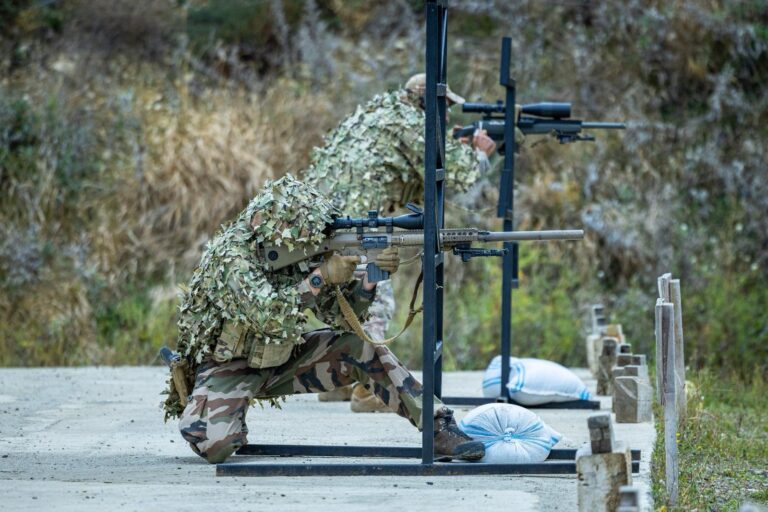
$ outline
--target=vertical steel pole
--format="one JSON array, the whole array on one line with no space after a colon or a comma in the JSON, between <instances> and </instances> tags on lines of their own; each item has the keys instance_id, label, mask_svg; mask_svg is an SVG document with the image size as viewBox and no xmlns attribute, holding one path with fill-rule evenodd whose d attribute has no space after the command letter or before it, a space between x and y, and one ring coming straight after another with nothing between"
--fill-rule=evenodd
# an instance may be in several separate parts
<instances>
[{"instance_id":1,"label":"vertical steel pole","mask_svg":"<svg viewBox=\"0 0 768 512\"><path fill-rule=\"evenodd\" d=\"M447 8L439 7L438 13L440 38L437 101L438 110L437 127L436 176L436 186L437 230L444 229L445 170L446 164L444 160L446 131L447 127L446 116L447 106L446 101L447 77ZM436 276L436 324L435 367L434 392L436 397L442 398L442 362L444 306L444 272L445 268L443 253L438 246Z\"/></svg>"},{"instance_id":2,"label":"vertical steel pole","mask_svg":"<svg viewBox=\"0 0 768 512\"><path fill-rule=\"evenodd\" d=\"M515 153L516 149L514 128L517 120L515 111L516 93L516 84L511 75L510 65L511 55L511 39L505 36L502 40L500 75L500 84L506 88L505 119L505 146L504 167L502 171L497 216L503 219L503 231L513 231ZM503 257L502 290L501 332L501 353L502 363L500 400L509 401L508 382L509 383L512 328L512 290L518 285L518 243L508 242L503 245L508 251Z\"/></svg>"},{"instance_id":3,"label":"vertical steel pole","mask_svg":"<svg viewBox=\"0 0 768 512\"><path fill-rule=\"evenodd\" d=\"M437 94L437 84L439 60L438 50L439 38L439 9L435 0L426 2L426 87L424 95L425 111L425 161L424 184L424 223L423 282L423 351L422 442L422 464L433 464L434 456L433 436L434 428L434 382L435 372L434 352L436 343L437 313L437 297L435 257L437 253L437 194L436 179L437 157L437 119L438 113Z\"/></svg>"}]
</instances>

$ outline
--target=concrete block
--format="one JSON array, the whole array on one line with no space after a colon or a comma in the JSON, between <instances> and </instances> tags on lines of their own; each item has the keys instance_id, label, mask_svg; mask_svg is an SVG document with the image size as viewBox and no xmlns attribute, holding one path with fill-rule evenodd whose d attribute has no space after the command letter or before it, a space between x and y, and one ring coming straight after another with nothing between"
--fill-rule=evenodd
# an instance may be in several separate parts
<instances>
[{"instance_id":1,"label":"concrete block","mask_svg":"<svg viewBox=\"0 0 768 512\"><path fill-rule=\"evenodd\" d=\"M643 354L633 354L632 356L632 360L630 364L639 366L643 366L647 365L646 356Z\"/></svg>"},{"instance_id":2,"label":"concrete block","mask_svg":"<svg viewBox=\"0 0 768 512\"><path fill-rule=\"evenodd\" d=\"M602 335L597 333L592 333L586 337L586 350L588 367L593 376L597 377L599 370L599 358L602 351Z\"/></svg>"},{"instance_id":3,"label":"concrete block","mask_svg":"<svg viewBox=\"0 0 768 512\"><path fill-rule=\"evenodd\" d=\"M619 346L618 353L621 354L631 354L632 352L631 344L627 343L621 343Z\"/></svg>"},{"instance_id":4,"label":"concrete block","mask_svg":"<svg viewBox=\"0 0 768 512\"><path fill-rule=\"evenodd\" d=\"M609 324L604 326L602 333L604 336L608 336L613 337L618 339L620 343L624 343L625 339L622 328L622 324Z\"/></svg>"},{"instance_id":5,"label":"concrete block","mask_svg":"<svg viewBox=\"0 0 768 512\"><path fill-rule=\"evenodd\" d=\"M629 448L622 444L609 453L592 454L589 444L578 450L576 462L578 482L578 511L583 512L612 512L617 509L619 502L619 489L623 486L631 485L631 456Z\"/></svg>"},{"instance_id":6,"label":"concrete block","mask_svg":"<svg viewBox=\"0 0 768 512\"><path fill-rule=\"evenodd\" d=\"M613 403L617 423L636 423L652 421L652 389L647 381L635 376L621 376L615 378L614 383Z\"/></svg>"},{"instance_id":7,"label":"concrete block","mask_svg":"<svg viewBox=\"0 0 768 512\"><path fill-rule=\"evenodd\" d=\"M619 502L616 511L619 512L640 512L640 493L638 488L631 486L621 486L619 489Z\"/></svg>"},{"instance_id":8,"label":"concrete block","mask_svg":"<svg viewBox=\"0 0 768 512\"><path fill-rule=\"evenodd\" d=\"M605 453L609 453L613 450L615 443L610 413L600 413L589 416L587 422L590 435L590 453L594 454Z\"/></svg>"},{"instance_id":9,"label":"concrete block","mask_svg":"<svg viewBox=\"0 0 768 512\"><path fill-rule=\"evenodd\" d=\"M619 353L617 356L616 365L619 366L625 366L633 364L633 356L632 354L624 353Z\"/></svg>"},{"instance_id":10,"label":"concrete block","mask_svg":"<svg viewBox=\"0 0 768 512\"><path fill-rule=\"evenodd\" d=\"M592 333L597 334L601 333L604 328L605 328L606 324L604 309L604 306L601 304L595 304L591 306Z\"/></svg>"},{"instance_id":11,"label":"concrete block","mask_svg":"<svg viewBox=\"0 0 768 512\"><path fill-rule=\"evenodd\" d=\"M610 395L612 392L612 381L613 369L616 364L618 341L616 338L608 337L602 337L602 351L599 357L599 365L597 377L597 384L596 391L598 395Z\"/></svg>"}]
</instances>

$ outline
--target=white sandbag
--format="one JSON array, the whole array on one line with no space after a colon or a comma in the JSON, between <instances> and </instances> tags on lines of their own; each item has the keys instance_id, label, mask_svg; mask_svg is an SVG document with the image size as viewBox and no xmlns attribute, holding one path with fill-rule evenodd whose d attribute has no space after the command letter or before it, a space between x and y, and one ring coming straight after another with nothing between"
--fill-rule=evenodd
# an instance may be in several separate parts
<instances>
[{"instance_id":1,"label":"white sandbag","mask_svg":"<svg viewBox=\"0 0 768 512\"><path fill-rule=\"evenodd\" d=\"M573 400L587 400L591 397L589 391L582 381L571 371L559 364L547 360L528 358L518 358L510 357L510 376L508 386L510 397L522 405L537 405L553 402L561 402ZM501 394L501 356L496 356L489 365L484 375L483 382L483 395L490 398L497 397Z\"/></svg>"},{"instance_id":2,"label":"white sandbag","mask_svg":"<svg viewBox=\"0 0 768 512\"><path fill-rule=\"evenodd\" d=\"M505 464L518 463L535 463L544 461L549 455L552 447L563 437L544 423L538 415L522 407L510 404L494 403L484 405L470 411L459 423L459 428L474 439L484 443L486 453L481 462Z\"/></svg>"}]
</instances>

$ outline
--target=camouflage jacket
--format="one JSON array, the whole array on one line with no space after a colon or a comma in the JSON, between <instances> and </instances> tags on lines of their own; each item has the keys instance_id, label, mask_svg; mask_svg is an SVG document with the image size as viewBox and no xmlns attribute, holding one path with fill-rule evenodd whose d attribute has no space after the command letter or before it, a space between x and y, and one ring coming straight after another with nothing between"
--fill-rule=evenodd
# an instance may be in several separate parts
<instances>
[{"instance_id":1,"label":"camouflage jacket","mask_svg":"<svg viewBox=\"0 0 768 512\"><path fill-rule=\"evenodd\" d=\"M213 352L224 331L228 334L234 331L245 332L247 338L269 344L301 344L308 319L305 312L308 308L322 321L340 331L350 331L339 309L332 286L327 286L315 297L303 281L310 270L304 262L275 272L269 271L259 249L262 242L297 248L316 245L326 237L322 232L335 212L334 207L315 190L296 180L289 174L274 182L267 182L261 193L253 199L235 221L225 227L209 242L184 294L179 309L177 350L184 358L188 388L192 390L197 367L203 360L213 356ZM360 319L364 320L374 294L363 290L360 281L353 281L341 287L343 293ZM164 407L166 420L180 415L183 410L179 395L169 379ZM278 399L269 399L274 405Z\"/></svg>"},{"instance_id":2,"label":"camouflage jacket","mask_svg":"<svg viewBox=\"0 0 768 512\"><path fill-rule=\"evenodd\" d=\"M255 197L233 223L223 229L208 245L183 297L179 310L177 350L194 366L212 353L224 327L234 323L237 328L247 329L266 344L301 344L307 321L304 311L309 308L323 322L341 331L349 330L338 308L332 287L327 286L316 297L301 284L310 270L304 262L275 272L269 271L259 251L259 244L266 241L292 248L318 244L325 236L321 233L334 210L331 205L313 189L287 175L276 182L268 182L262 193ZM371 298L357 280L341 287L356 312L363 318Z\"/></svg>"},{"instance_id":3,"label":"camouflage jacket","mask_svg":"<svg viewBox=\"0 0 768 512\"><path fill-rule=\"evenodd\" d=\"M375 209L389 215L411 202L421 203L423 197L424 137L425 114L423 110L413 104L405 91L394 91L375 97L365 105L359 107L325 138L325 145L313 151L311 164L304 177L305 181L333 200L334 206L346 215L362 216ZM449 189L464 192L475 182L489 164L485 154L448 136L446 140L447 185Z\"/></svg>"}]
</instances>

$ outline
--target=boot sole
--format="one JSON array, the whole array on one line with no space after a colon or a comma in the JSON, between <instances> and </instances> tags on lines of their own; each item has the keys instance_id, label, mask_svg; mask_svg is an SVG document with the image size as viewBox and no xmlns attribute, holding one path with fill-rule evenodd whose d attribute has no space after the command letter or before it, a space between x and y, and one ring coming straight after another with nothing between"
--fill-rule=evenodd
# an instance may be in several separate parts
<instances>
[{"instance_id":1,"label":"boot sole","mask_svg":"<svg viewBox=\"0 0 768 512\"><path fill-rule=\"evenodd\" d=\"M441 462L449 462L453 459L457 459L472 462L477 461L483 458L485 454L484 444L480 443L476 443L480 446L475 446L474 443L466 443L470 446L462 447L458 447L454 453L449 455L445 454L437 454L435 460Z\"/></svg>"}]
</instances>

